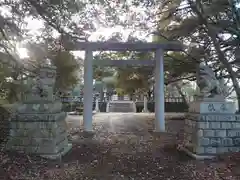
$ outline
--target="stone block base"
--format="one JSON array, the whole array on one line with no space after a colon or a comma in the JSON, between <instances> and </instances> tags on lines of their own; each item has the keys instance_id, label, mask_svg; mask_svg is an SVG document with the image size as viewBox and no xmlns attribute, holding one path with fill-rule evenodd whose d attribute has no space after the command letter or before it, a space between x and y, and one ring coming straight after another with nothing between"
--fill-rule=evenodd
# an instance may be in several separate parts
<instances>
[{"instance_id":1,"label":"stone block base","mask_svg":"<svg viewBox=\"0 0 240 180\"><path fill-rule=\"evenodd\" d=\"M193 113L188 113L185 120L184 131L184 135L183 148L185 152L191 152L192 156L196 156L209 157L228 152L240 152L240 115L232 114L225 114L221 113L217 114L213 114L207 113L203 114Z\"/></svg>"},{"instance_id":2,"label":"stone block base","mask_svg":"<svg viewBox=\"0 0 240 180\"><path fill-rule=\"evenodd\" d=\"M12 150L19 151L31 154L36 154L44 156L58 157L61 155L66 153L70 149L71 145L69 145L67 135L68 135L67 130L67 125L64 119L60 119L56 118L56 120L48 121L42 121L41 116L42 115L38 115L39 119L31 121L12 121L11 126L10 135L7 142L5 146L6 150ZM59 116L59 113L54 115Z\"/></svg>"},{"instance_id":3,"label":"stone block base","mask_svg":"<svg viewBox=\"0 0 240 180\"><path fill-rule=\"evenodd\" d=\"M54 160L56 159L60 159L60 158L68 153L72 148L72 144L68 144L61 152L54 154L48 154L40 155L41 157Z\"/></svg>"}]
</instances>

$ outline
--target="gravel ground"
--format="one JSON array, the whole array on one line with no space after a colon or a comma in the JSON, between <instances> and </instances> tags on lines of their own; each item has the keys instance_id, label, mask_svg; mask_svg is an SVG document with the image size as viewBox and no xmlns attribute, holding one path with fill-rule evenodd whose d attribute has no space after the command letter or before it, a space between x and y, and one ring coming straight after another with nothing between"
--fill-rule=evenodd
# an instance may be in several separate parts
<instances>
[{"instance_id":1,"label":"gravel ground","mask_svg":"<svg viewBox=\"0 0 240 180\"><path fill-rule=\"evenodd\" d=\"M183 124L183 120L166 120L167 133L152 134L154 114L110 114L95 114L93 124L96 132L92 138L82 138L82 122L80 116L69 116L67 120L69 127L71 136L70 137L73 144L72 150L59 161L52 161L36 157L16 153L12 154L0 152L0 180L10 179L25 180L29 179L40 180L86 180L94 179L97 180L139 180L143 179L150 180L206 180L235 180L240 179L240 174L238 170L240 166L240 157L239 153L220 156L214 160L202 161L197 161L190 158L185 154L177 150L176 145L182 140Z\"/></svg>"}]
</instances>

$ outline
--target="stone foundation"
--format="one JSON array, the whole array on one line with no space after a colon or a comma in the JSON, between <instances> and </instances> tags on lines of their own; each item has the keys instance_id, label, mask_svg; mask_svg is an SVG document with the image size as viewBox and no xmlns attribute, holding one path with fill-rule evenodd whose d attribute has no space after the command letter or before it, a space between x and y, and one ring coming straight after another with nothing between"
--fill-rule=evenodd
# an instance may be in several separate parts
<instances>
[{"instance_id":1,"label":"stone foundation","mask_svg":"<svg viewBox=\"0 0 240 180\"><path fill-rule=\"evenodd\" d=\"M214 112L209 112L209 108L204 107L204 105L197 106L199 107L202 106L202 111L201 109L197 112L190 112L186 115L184 131L184 139L183 146L184 150L191 154L195 157L212 157L218 154L229 152L240 152L240 115L233 114L231 109L225 109L225 113L221 110L217 109L218 106L221 107L218 102L216 107L214 103L207 103L207 107L208 106L212 108L216 108ZM231 107L229 101L225 107Z\"/></svg>"},{"instance_id":2,"label":"stone foundation","mask_svg":"<svg viewBox=\"0 0 240 180\"><path fill-rule=\"evenodd\" d=\"M48 114L50 115L44 114L40 115L32 114L33 117L38 116L38 118L29 119L29 118L23 119L21 114L16 116L16 119L11 120L11 126L10 135L8 141L6 145L6 149L11 150L23 151L24 152L44 155L55 156L59 154L59 157L69 147L67 137L67 126L65 120L65 113L57 113L55 114ZM50 122L48 119L52 116L59 118L53 118ZM24 115L30 117L31 114Z\"/></svg>"},{"instance_id":3,"label":"stone foundation","mask_svg":"<svg viewBox=\"0 0 240 180\"><path fill-rule=\"evenodd\" d=\"M21 117L22 115L16 115L16 119L11 122L11 126L10 135L6 147L7 150L14 150L21 151L29 153L39 154L46 157L47 156L51 157L56 158L61 156L68 151L72 147L68 143L67 134L66 129L67 131L67 125L65 121L66 114L61 112L62 113L48 114L44 114L40 115L32 114L32 116L38 116L38 118L31 119L27 118L25 120ZM53 116L59 118L52 118L52 121L48 118ZM30 118L31 114L24 114L24 116L29 116Z\"/></svg>"}]
</instances>

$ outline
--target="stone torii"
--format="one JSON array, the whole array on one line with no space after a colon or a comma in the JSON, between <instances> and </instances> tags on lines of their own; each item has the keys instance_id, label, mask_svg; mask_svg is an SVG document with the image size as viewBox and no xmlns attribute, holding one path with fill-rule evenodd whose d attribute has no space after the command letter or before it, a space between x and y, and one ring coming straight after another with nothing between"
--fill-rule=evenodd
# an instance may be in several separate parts
<instances>
[{"instance_id":1,"label":"stone torii","mask_svg":"<svg viewBox=\"0 0 240 180\"><path fill-rule=\"evenodd\" d=\"M165 122L164 111L165 111L164 102L164 51L182 51L182 45L176 42L158 43L133 42L125 42L127 43L121 42L77 42L65 41L66 50L81 50L85 51L84 72L84 106L83 115L84 131L89 132L93 132L92 119L92 115L93 89L93 51L137 51L148 52L150 51L155 53L155 57L154 60L142 60L137 62L143 64L153 63L155 67L155 128L155 132L165 132ZM124 59L125 63L133 63L133 60L129 61Z\"/></svg>"}]
</instances>

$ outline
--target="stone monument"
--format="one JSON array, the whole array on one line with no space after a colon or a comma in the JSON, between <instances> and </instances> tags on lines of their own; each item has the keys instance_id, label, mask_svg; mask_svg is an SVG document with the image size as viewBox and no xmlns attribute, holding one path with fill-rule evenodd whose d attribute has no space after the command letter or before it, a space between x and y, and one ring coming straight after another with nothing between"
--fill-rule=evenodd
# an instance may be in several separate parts
<instances>
[{"instance_id":1,"label":"stone monument","mask_svg":"<svg viewBox=\"0 0 240 180\"><path fill-rule=\"evenodd\" d=\"M184 134L184 143L179 147L192 156L199 159L210 158L214 157L217 154L228 152L235 152L240 151L240 116L235 114L236 110L235 103L226 101L223 93L223 89L215 76L214 72L207 65L200 64L197 74L197 84L200 90L200 93L195 101L189 104L189 111L186 116Z\"/></svg>"},{"instance_id":2,"label":"stone monument","mask_svg":"<svg viewBox=\"0 0 240 180\"><path fill-rule=\"evenodd\" d=\"M97 113L100 112L99 103L99 93L96 93L95 99L96 97L95 102L95 110L93 110Z\"/></svg>"},{"instance_id":3,"label":"stone monument","mask_svg":"<svg viewBox=\"0 0 240 180\"><path fill-rule=\"evenodd\" d=\"M59 158L66 153L71 149L71 144L68 143L67 134L67 125L65 121L66 113L61 111L62 107L62 104L59 98L55 97L53 94L53 87L55 83L56 73L56 67L49 65L43 65L40 69L38 76L29 83L28 84L21 103L18 103L15 113L11 117L10 121L11 125L10 135L6 145L6 150L14 150L32 154L37 154L47 158L54 159Z\"/></svg>"},{"instance_id":4,"label":"stone monument","mask_svg":"<svg viewBox=\"0 0 240 180\"><path fill-rule=\"evenodd\" d=\"M148 98L146 94L145 96L144 94L143 99L144 103L143 101L144 106L142 112L145 113L149 113L148 106Z\"/></svg>"}]
</instances>

